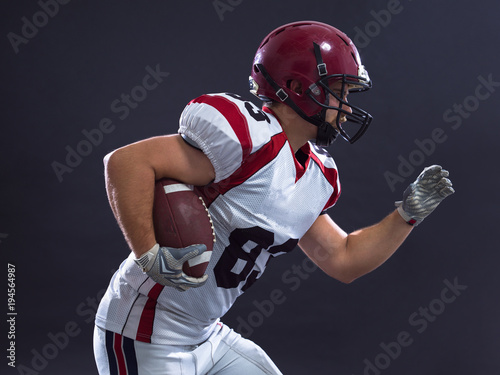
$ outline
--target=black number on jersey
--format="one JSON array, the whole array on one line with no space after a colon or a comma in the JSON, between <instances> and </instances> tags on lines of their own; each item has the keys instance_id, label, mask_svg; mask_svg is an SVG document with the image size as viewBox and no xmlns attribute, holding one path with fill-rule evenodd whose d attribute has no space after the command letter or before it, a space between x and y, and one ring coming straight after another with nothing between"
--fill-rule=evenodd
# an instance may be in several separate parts
<instances>
[{"instance_id":1,"label":"black number on jersey","mask_svg":"<svg viewBox=\"0 0 500 375\"><path fill-rule=\"evenodd\" d=\"M246 290L256 281L259 276L260 272L253 269L257 259L265 248L273 256L279 253L288 252L294 249L298 241L297 239L291 239L281 245L271 246L274 242L274 233L258 227L250 227L252 228L236 229L229 235L229 244L224 250L221 257L214 268L214 272L216 280L218 286L228 289L235 288L239 286L241 282L245 280L242 291ZM234 269L237 265L242 268L240 272L235 274ZM244 247L254 246L249 249Z\"/></svg>"},{"instance_id":2,"label":"black number on jersey","mask_svg":"<svg viewBox=\"0 0 500 375\"><path fill-rule=\"evenodd\" d=\"M226 95L230 96L238 100L240 100L244 102L245 107L252 118L253 118L257 121L267 121L267 123L271 123L269 116L264 112L258 108L253 104L249 101L246 101L239 95L231 93L226 93Z\"/></svg>"}]
</instances>

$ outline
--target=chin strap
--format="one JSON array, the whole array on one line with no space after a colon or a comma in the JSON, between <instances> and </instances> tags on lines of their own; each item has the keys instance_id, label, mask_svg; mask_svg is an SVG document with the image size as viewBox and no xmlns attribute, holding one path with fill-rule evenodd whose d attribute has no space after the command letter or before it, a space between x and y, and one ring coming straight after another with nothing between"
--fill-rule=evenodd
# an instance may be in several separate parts
<instances>
[{"instance_id":1,"label":"chin strap","mask_svg":"<svg viewBox=\"0 0 500 375\"><path fill-rule=\"evenodd\" d=\"M319 146L328 146L335 140L338 133L336 129L328 122L324 121L326 109L324 109L316 115L311 117L307 116L296 104L290 97L272 78L262 64L256 64L256 65L262 75L275 91L276 96L284 103L294 110L298 115L306 121L318 127L316 143Z\"/></svg>"},{"instance_id":2,"label":"chin strap","mask_svg":"<svg viewBox=\"0 0 500 375\"><path fill-rule=\"evenodd\" d=\"M319 146L328 146L332 144L336 139L337 135L339 134L337 130L329 123L324 121L318 128L316 143Z\"/></svg>"}]
</instances>

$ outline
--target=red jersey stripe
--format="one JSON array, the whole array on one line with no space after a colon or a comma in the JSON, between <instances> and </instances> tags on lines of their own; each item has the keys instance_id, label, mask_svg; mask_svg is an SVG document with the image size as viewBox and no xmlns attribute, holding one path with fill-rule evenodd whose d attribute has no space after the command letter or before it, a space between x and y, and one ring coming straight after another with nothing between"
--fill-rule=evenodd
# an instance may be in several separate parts
<instances>
[{"instance_id":1,"label":"red jersey stripe","mask_svg":"<svg viewBox=\"0 0 500 375\"><path fill-rule=\"evenodd\" d=\"M250 153L253 146L246 117L241 113L237 105L233 102L221 96L202 95L189 103L205 103L217 109L225 118L235 133L242 147L242 160L245 160Z\"/></svg>"},{"instance_id":2,"label":"red jersey stripe","mask_svg":"<svg viewBox=\"0 0 500 375\"><path fill-rule=\"evenodd\" d=\"M136 340L142 342L151 343L151 338L153 331L153 326L157 301L158 298L164 287L164 286L159 284L155 284L155 286L149 291L148 296L149 297L146 303L142 312L137 331Z\"/></svg>"},{"instance_id":3,"label":"red jersey stripe","mask_svg":"<svg viewBox=\"0 0 500 375\"><path fill-rule=\"evenodd\" d=\"M219 182L208 185L204 187L196 187L195 189L197 193L203 196L205 203L207 207L216 199L218 195L223 194L235 187L241 184L262 168L273 160L278 154L287 141L286 135L283 133L278 133L272 137L270 141L256 152L248 157L236 171L229 177Z\"/></svg>"},{"instance_id":4,"label":"red jersey stripe","mask_svg":"<svg viewBox=\"0 0 500 375\"><path fill-rule=\"evenodd\" d=\"M323 163L319 159L312 151L310 154L311 157L316 163L320 168L323 174L326 178L330 184L330 185L334 187L334 191L331 196L324 208L324 210L334 205L338 199L340 195L340 186L337 184L338 174L337 170L333 168L329 168L325 167Z\"/></svg>"}]
</instances>

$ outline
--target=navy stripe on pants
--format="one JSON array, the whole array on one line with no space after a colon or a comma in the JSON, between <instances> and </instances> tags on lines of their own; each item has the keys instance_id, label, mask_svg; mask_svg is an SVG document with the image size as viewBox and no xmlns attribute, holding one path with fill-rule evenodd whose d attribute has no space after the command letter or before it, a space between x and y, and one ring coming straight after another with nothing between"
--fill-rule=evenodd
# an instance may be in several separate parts
<instances>
[{"instance_id":1,"label":"navy stripe on pants","mask_svg":"<svg viewBox=\"0 0 500 375\"><path fill-rule=\"evenodd\" d=\"M110 331L106 331L106 349L108 356L110 375L138 375L138 367L134 343L134 340L129 338L124 337L116 333ZM117 349L121 353L115 353L115 346L116 340L121 341L121 345ZM120 368L124 369L123 362L119 365L117 362L124 359L126 367L125 370L126 373L120 372Z\"/></svg>"}]
</instances>

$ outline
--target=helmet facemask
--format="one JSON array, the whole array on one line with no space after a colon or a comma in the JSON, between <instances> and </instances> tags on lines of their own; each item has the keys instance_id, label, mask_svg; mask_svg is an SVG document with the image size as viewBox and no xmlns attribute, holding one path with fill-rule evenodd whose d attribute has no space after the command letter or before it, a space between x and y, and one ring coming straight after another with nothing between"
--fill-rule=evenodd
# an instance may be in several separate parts
<instances>
[{"instance_id":1,"label":"helmet facemask","mask_svg":"<svg viewBox=\"0 0 500 375\"><path fill-rule=\"evenodd\" d=\"M358 64L358 75L340 74L334 74L328 75L327 67L323 60L320 47L317 43L313 42L314 50L318 72L320 78L317 82L312 84L306 92L306 95L322 108L320 112L311 117L311 122L315 124L319 127L316 143L321 146L329 146L336 138L338 133L351 144L358 140L364 133L367 129L373 117L361 108L349 104L345 99L348 88L349 93L365 91L371 88L371 81L366 70L363 65ZM337 111L335 129L332 124L326 122L326 111L329 109ZM347 122L356 125L356 131L349 130L349 135L340 120L344 116ZM340 93L339 97L332 88L332 83L341 82ZM329 104L330 94L340 102L338 107L330 106ZM325 99L323 104L317 99L323 92ZM333 133L328 127L334 128Z\"/></svg>"},{"instance_id":2,"label":"helmet facemask","mask_svg":"<svg viewBox=\"0 0 500 375\"><path fill-rule=\"evenodd\" d=\"M357 76L342 74L336 74L327 76L319 80L314 84L309 87L305 94L319 106L322 108L316 115L310 117L310 122L318 126L318 135L316 143L321 146L326 146L332 143L338 134L351 144L357 141L365 132L372 121L372 117L369 113L358 107L353 105L345 100L347 91L353 93L365 91L371 88L371 82L362 65L360 68L365 74ZM326 121L326 111L330 109L337 111L335 127L330 123ZM331 87L332 82L341 82L340 91L340 95L334 90ZM339 103L337 107L329 105L330 95L334 97ZM323 92L325 99L323 103L318 100ZM345 119L345 123L340 122L343 116Z\"/></svg>"}]
</instances>

